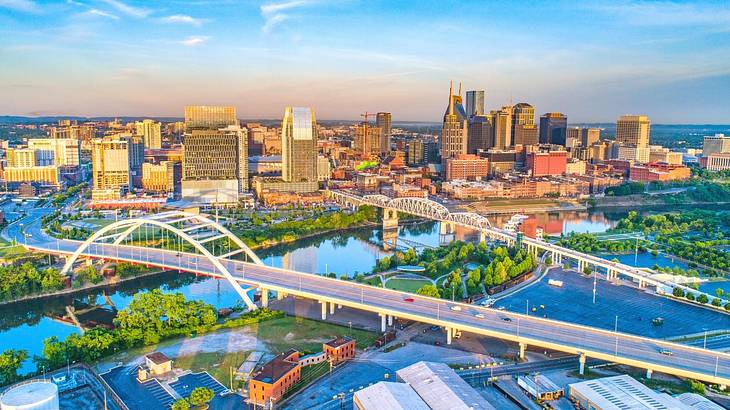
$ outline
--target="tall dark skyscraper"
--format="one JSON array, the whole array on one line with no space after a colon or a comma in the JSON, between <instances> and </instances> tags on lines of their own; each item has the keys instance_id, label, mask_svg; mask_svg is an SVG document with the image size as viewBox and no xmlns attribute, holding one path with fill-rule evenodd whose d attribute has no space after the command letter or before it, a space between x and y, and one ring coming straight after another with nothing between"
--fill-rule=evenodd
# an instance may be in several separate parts
<instances>
[{"instance_id":1,"label":"tall dark skyscraper","mask_svg":"<svg viewBox=\"0 0 730 410\"><path fill-rule=\"evenodd\" d=\"M566 140L567 120L567 116L558 112L550 112L552 113L547 113L540 117L539 143L546 144L565 145Z\"/></svg>"},{"instance_id":2,"label":"tall dark skyscraper","mask_svg":"<svg viewBox=\"0 0 730 410\"><path fill-rule=\"evenodd\" d=\"M484 90L474 90L466 92L466 112L468 117L479 115L483 115L485 108L485 94Z\"/></svg>"},{"instance_id":3,"label":"tall dark skyscraper","mask_svg":"<svg viewBox=\"0 0 730 410\"><path fill-rule=\"evenodd\" d=\"M493 116L489 115L479 115L470 117L468 135L468 148L467 150L469 154L476 154L478 150L487 150L494 146L494 139Z\"/></svg>"},{"instance_id":4,"label":"tall dark skyscraper","mask_svg":"<svg viewBox=\"0 0 730 410\"><path fill-rule=\"evenodd\" d=\"M453 95L453 82L450 87L449 96L449 103L446 112L444 116L440 146L442 161L455 156L467 153L468 133L468 129L467 114L462 104L461 89L460 85L458 95Z\"/></svg>"},{"instance_id":5,"label":"tall dark skyscraper","mask_svg":"<svg viewBox=\"0 0 730 410\"><path fill-rule=\"evenodd\" d=\"M376 118L376 127L380 128L380 151L381 155L385 155L390 151L391 139L392 121L392 117L391 113L387 112L378 112Z\"/></svg>"}]
</instances>

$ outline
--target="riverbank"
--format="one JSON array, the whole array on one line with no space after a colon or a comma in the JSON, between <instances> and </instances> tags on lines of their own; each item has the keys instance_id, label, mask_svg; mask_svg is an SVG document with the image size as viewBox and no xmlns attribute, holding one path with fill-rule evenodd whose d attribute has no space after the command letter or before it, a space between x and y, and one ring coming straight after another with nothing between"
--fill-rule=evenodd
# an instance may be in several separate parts
<instances>
[{"instance_id":1,"label":"riverbank","mask_svg":"<svg viewBox=\"0 0 730 410\"><path fill-rule=\"evenodd\" d=\"M687 199L680 202L667 202L659 195L655 195L637 194L639 195L615 196L609 196L598 198L591 198L586 203L587 208L592 210L616 208L646 208L672 206L730 206L730 202L724 201L717 202L713 201L698 201Z\"/></svg>"},{"instance_id":2,"label":"riverbank","mask_svg":"<svg viewBox=\"0 0 730 410\"><path fill-rule=\"evenodd\" d=\"M281 245L290 244L301 240L308 239L337 232L345 232L358 229L379 227L382 224L375 222L370 222L362 224L355 225L345 228L323 230L325 231L314 232L286 240L272 241L268 240L264 242L254 245L248 245L251 250L266 249ZM406 224L404 223L400 225Z\"/></svg>"},{"instance_id":3,"label":"riverbank","mask_svg":"<svg viewBox=\"0 0 730 410\"><path fill-rule=\"evenodd\" d=\"M531 214L547 212L574 211L583 211L588 210L586 206L578 201L565 199L529 198L525 199L506 199L478 201L462 204L458 206L461 210L475 212L481 215L487 216L518 213L523 214Z\"/></svg>"}]
</instances>

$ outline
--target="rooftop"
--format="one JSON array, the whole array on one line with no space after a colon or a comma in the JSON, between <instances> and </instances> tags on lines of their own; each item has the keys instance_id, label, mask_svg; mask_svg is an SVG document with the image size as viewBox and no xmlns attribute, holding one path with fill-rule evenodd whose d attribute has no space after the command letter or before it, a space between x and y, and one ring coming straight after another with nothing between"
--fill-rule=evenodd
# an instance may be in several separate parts
<instances>
[{"instance_id":1,"label":"rooftop","mask_svg":"<svg viewBox=\"0 0 730 410\"><path fill-rule=\"evenodd\" d=\"M354 340L350 337L346 336L342 336L331 340L325 343L327 345L333 348L336 348L344 345Z\"/></svg>"},{"instance_id":2,"label":"rooftop","mask_svg":"<svg viewBox=\"0 0 730 410\"><path fill-rule=\"evenodd\" d=\"M618 376L608 377L573 384L569 385L571 393L576 392L592 403L594 407L606 410L614 409L619 410L665 410L674 409L681 410L693 408L667 395L657 393L626 374Z\"/></svg>"},{"instance_id":3,"label":"rooftop","mask_svg":"<svg viewBox=\"0 0 730 410\"><path fill-rule=\"evenodd\" d=\"M289 351L279 354L255 372L252 378L254 380L272 384L274 383L300 365L297 361L288 360L289 357L297 351L290 349Z\"/></svg>"},{"instance_id":4,"label":"rooftop","mask_svg":"<svg viewBox=\"0 0 730 410\"><path fill-rule=\"evenodd\" d=\"M408 384L403 383L383 382L382 381L364 389L357 391L354 395L353 401L358 402L358 407L367 410L429 410L430 408Z\"/></svg>"},{"instance_id":5,"label":"rooftop","mask_svg":"<svg viewBox=\"0 0 730 410\"><path fill-rule=\"evenodd\" d=\"M421 361L396 372L398 378L409 384L430 408L435 410L480 409L496 409L490 404L475 390L460 377L447 365L443 363L427 362Z\"/></svg>"},{"instance_id":6,"label":"rooftop","mask_svg":"<svg viewBox=\"0 0 730 410\"><path fill-rule=\"evenodd\" d=\"M158 365L161 364L171 361L166 355L160 352L154 352L145 356L145 358L153 362L153 363Z\"/></svg>"}]
</instances>

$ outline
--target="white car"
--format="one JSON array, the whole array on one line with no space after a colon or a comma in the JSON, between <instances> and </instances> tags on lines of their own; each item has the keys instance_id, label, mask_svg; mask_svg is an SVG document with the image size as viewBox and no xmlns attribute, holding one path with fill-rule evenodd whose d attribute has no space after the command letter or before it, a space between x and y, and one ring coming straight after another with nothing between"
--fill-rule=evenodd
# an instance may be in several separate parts
<instances>
[{"instance_id":1,"label":"white car","mask_svg":"<svg viewBox=\"0 0 730 410\"><path fill-rule=\"evenodd\" d=\"M462 310L461 306L455 305L453 306L452 306L449 308L453 311L460 311Z\"/></svg>"},{"instance_id":2,"label":"white car","mask_svg":"<svg viewBox=\"0 0 730 410\"><path fill-rule=\"evenodd\" d=\"M478 313L474 315L477 318L481 318L481 319L485 318L484 314L480 313Z\"/></svg>"}]
</instances>

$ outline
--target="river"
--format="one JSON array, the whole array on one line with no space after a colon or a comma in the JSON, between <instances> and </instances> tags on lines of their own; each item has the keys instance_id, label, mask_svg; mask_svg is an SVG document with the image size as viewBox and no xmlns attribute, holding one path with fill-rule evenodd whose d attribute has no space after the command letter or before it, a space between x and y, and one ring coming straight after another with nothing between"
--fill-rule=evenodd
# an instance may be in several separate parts
<instances>
[{"instance_id":1,"label":"river","mask_svg":"<svg viewBox=\"0 0 730 410\"><path fill-rule=\"evenodd\" d=\"M103 289L97 289L3 306L0 318L0 351L11 348L28 350L30 356L42 354L43 340L52 336L62 339L77 331L76 327L58 319L66 313L66 306L74 306L78 312L94 305L103 307L81 315L83 321L94 320L98 322L110 321L111 314L107 304L112 303L117 310L127 306L136 292L160 288L163 292L182 292L187 298L200 300L220 308L233 306L241 302L236 294L224 280L167 272L154 276L146 277ZM327 234L257 251L264 264L314 273L334 272L340 275L352 276L370 271L378 259L390 253L381 248L381 229L365 228ZM617 220L625 216L628 210L618 210L609 212L596 212L576 211L536 214L525 222L526 234L534 227L541 226L548 235L573 232L602 232L614 225ZM476 234L469 230L457 228L456 232L445 237L440 235L438 223L424 222L401 227L398 236L399 244L418 247L433 246L456 239L471 240L476 238ZM30 359L20 371L32 371L35 367ZM501 226L504 221L502 217L492 221ZM652 266L658 260L651 260L647 266ZM713 290L724 285L712 284Z\"/></svg>"}]
</instances>

